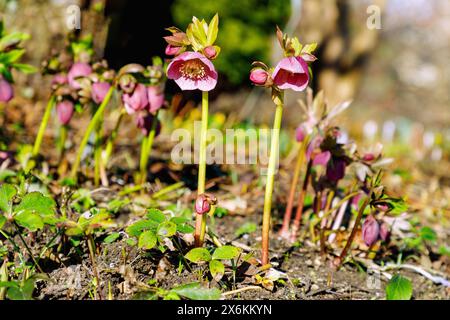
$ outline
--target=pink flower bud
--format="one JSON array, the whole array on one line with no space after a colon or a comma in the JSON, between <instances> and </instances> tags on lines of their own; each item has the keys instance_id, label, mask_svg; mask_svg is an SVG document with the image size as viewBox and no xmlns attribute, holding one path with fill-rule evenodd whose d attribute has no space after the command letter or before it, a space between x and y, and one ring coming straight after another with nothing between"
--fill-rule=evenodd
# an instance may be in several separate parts
<instances>
[{"instance_id":1,"label":"pink flower bud","mask_svg":"<svg viewBox=\"0 0 450 320\"><path fill-rule=\"evenodd\" d=\"M371 215L370 214L365 220L362 227L362 237L366 245L370 247L371 246L377 241L380 233L380 228L378 223L375 218Z\"/></svg>"},{"instance_id":2,"label":"pink flower bud","mask_svg":"<svg viewBox=\"0 0 450 320\"><path fill-rule=\"evenodd\" d=\"M327 168L326 175L329 180L333 182L337 182L342 179L345 175L346 164L344 160L340 159L335 159L337 160L330 161L328 164Z\"/></svg>"},{"instance_id":3,"label":"pink flower bud","mask_svg":"<svg viewBox=\"0 0 450 320\"><path fill-rule=\"evenodd\" d=\"M174 56L179 54L183 51L183 47L173 46L169 44L168 44L165 50L165 54L167 55Z\"/></svg>"},{"instance_id":4,"label":"pink flower bud","mask_svg":"<svg viewBox=\"0 0 450 320\"><path fill-rule=\"evenodd\" d=\"M147 89L145 85L141 84L137 84L134 90L131 94L125 93L122 95L122 99L124 103L125 108L128 114L132 114L138 111L144 110L148 105L148 98Z\"/></svg>"},{"instance_id":5,"label":"pink flower bud","mask_svg":"<svg viewBox=\"0 0 450 320\"><path fill-rule=\"evenodd\" d=\"M362 159L365 161L368 161L369 162L374 160L375 159L375 155L372 153L368 153L364 154L364 155Z\"/></svg>"},{"instance_id":6,"label":"pink flower bud","mask_svg":"<svg viewBox=\"0 0 450 320\"><path fill-rule=\"evenodd\" d=\"M210 205L210 204L207 198L204 194L202 194L198 196L195 203L195 209L196 213L201 215L209 212L211 208Z\"/></svg>"},{"instance_id":7,"label":"pink flower bud","mask_svg":"<svg viewBox=\"0 0 450 320\"><path fill-rule=\"evenodd\" d=\"M385 242L389 242L390 238L390 229L387 223L383 222L380 227L380 235L381 239Z\"/></svg>"},{"instance_id":8,"label":"pink flower bud","mask_svg":"<svg viewBox=\"0 0 450 320\"><path fill-rule=\"evenodd\" d=\"M264 85L267 81L269 77L269 76L268 72L260 68L259 68L252 70L250 73L250 80L256 85Z\"/></svg>"},{"instance_id":9,"label":"pink flower bud","mask_svg":"<svg viewBox=\"0 0 450 320\"><path fill-rule=\"evenodd\" d=\"M57 115L59 120L63 125L67 125L70 121L73 115L74 111L74 103L68 100L62 100L64 101L58 103L56 106Z\"/></svg>"},{"instance_id":10,"label":"pink flower bud","mask_svg":"<svg viewBox=\"0 0 450 320\"><path fill-rule=\"evenodd\" d=\"M2 78L0 76L0 102L7 102L11 100L13 98L14 94L13 89L10 83Z\"/></svg>"},{"instance_id":11,"label":"pink flower bud","mask_svg":"<svg viewBox=\"0 0 450 320\"><path fill-rule=\"evenodd\" d=\"M97 82L92 84L92 99L95 103L100 104L104 99L111 86L109 83L105 82Z\"/></svg>"},{"instance_id":12,"label":"pink flower bud","mask_svg":"<svg viewBox=\"0 0 450 320\"><path fill-rule=\"evenodd\" d=\"M91 74L92 73L92 69L90 65L86 63L79 62L75 63L74 63L69 71L67 76L68 78L68 82L71 87L75 89L80 89L80 85L77 81L76 79L81 77L85 77Z\"/></svg>"},{"instance_id":13,"label":"pink flower bud","mask_svg":"<svg viewBox=\"0 0 450 320\"><path fill-rule=\"evenodd\" d=\"M204 48L203 52L204 54L207 58L212 60L216 58L218 54L216 47L212 46L207 46L209 47Z\"/></svg>"}]
</instances>

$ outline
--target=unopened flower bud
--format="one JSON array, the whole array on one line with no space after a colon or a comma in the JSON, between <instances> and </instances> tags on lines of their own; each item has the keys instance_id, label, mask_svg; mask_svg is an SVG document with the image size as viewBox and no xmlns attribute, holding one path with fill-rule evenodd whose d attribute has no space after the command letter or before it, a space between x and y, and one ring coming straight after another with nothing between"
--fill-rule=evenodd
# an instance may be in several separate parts
<instances>
[{"instance_id":1,"label":"unopened flower bud","mask_svg":"<svg viewBox=\"0 0 450 320\"><path fill-rule=\"evenodd\" d=\"M10 83L2 78L0 76L0 102L7 102L11 100L13 98L14 94L13 89Z\"/></svg>"},{"instance_id":2,"label":"unopened flower bud","mask_svg":"<svg viewBox=\"0 0 450 320\"><path fill-rule=\"evenodd\" d=\"M136 86L136 80L132 75L128 74L125 74L121 76L119 81L119 85L122 91L124 91L124 93L132 93Z\"/></svg>"},{"instance_id":3,"label":"unopened flower bud","mask_svg":"<svg viewBox=\"0 0 450 320\"><path fill-rule=\"evenodd\" d=\"M305 127L302 124L298 126L296 130L296 138L297 142L303 142L307 134Z\"/></svg>"},{"instance_id":4,"label":"unopened flower bud","mask_svg":"<svg viewBox=\"0 0 450 320\"><path fill-rule=\"evenodd\" d=\"M368 153L364 154L362 159L365 161L368 161L369 162L374 160L375 159L375 155L372 153Z\"/></svg>"},{"instance_id":5,"label":"unopened flower bud","mask_svg":"<svg viewBox=\"0 0 450 320\"><path fill-rule=\"evenodd\" d=\"M204 48L203 52L204 54L207 58L212 60L216 58L218 54L218 51L216 47L214 46L209 46L205 48Z\"/></svg>"},{"instance_id":6,"label":"unopened flower bud","mask_svg":"<svg viewBox=\"0 0 450 320\"><path fill-rule=\"evenodd\" d=\"M74 63L69 71L67 76L68 78L68 82L71 87L75 89L80 89L80 85L77 80L77 78L89 76L92 72L92 69L90 65L86 63L78 62Z\"/></svg>"},{"instance_id":7,"label":"unopened flower bud","mask_svg":"<svg viewBox=\"0 0 450 320\"><path fill-rule=\"evenodd\" d=\"M262 85L266 84L267 80L268 80L269 76L268 72L260 68L255 68L257 69L252 70L250 74L250 80L256 85Z\"/></svg>"},{"instance_id":8,"label":"unopened flower bud","mask_svg":"<svg viewBox=\"0 0 450 320\"><path fill-rule=\"evenodd\" d=\"M389 242L390 238L390 229L388 224L384 222L383 222L380 227L380 238L385 242Z\"/></svg>"},{"instance_id":9,"label":"unopened flower bud","mask_svg":"<svg viewBox=\"0 0 450 320\"><path fill-rule=\"evenodd\" d=\"M197 214L202 215L209 212L211 208L211 206L205 194L202 194L198 196L195 203L195 210Z\"/></svg>"},{"instance_id":10,"label":"unopened flower bud","mask_svg":"<svg viewBox=\"0 0 450 320\"><path fill-rule=\"evenodd\" d=\"M378 223L376 219L371 215L365 219L365 220L362 227L362 237L366 245L370 247L371 246L378 240L380 232L380 228Z\"/></svg>"},{"instance_id":11,"label":"unopened flower bud","mask_svg":"<svg viewBox=\"0 0 450 320\"><path fill-rule=\"evenodd\" d=\"M183 52L183 47L174 46L169 44L168 44L165 50L165 54L167 55L174 56L179 54Z\"/></svg>"},{"instance_id":12,"label":"unopened flower bud","mask_svg":"<svg viewBox=\"0 0 450 320\"><path fill-rule=\"evenodd\" d=\"M109 83L105 82L96 82L92 84L92 91L91 93L92 99L95 103L100 104L104 99L111 86Z\"/></svg>"},{"instance_id":13,"label":"unopened flower bud","mask_svg":"<svg viewBox=\"0 0 450 320\"><path fill-rule=\"evenodd\" d=\"M74 111L74 105L72 101L67 100L63 100L63 101L58 103L56 106L57 115L59 120L63 125L67 125L70 121L73 115Z\"/></svg>"}]
</instances>

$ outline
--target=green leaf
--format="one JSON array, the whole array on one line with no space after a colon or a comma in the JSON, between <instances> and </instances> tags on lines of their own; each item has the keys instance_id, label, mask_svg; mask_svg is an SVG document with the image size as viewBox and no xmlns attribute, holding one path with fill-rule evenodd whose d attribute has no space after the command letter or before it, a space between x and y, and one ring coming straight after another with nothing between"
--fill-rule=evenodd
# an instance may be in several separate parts
<instances>
[{"instance_id":1,"label":"green leaf","mask_svg":"<svg viewBox=\"0 0 450 320\"><path fill-rule=\"evenodd\" d=\"M185 255L185 258L194 263L207 262L211 260L211 255L209 251L205 248L195 248L191 250Z\"/></svg>"},{"instance_id":2,"label":"green leaf","mask_svg":"<svg viewBox=\"0 0 450 320\"><path fill-rule=\"evenodd\" d=\"M175 223L177 226L177 231L181 233L191 233L196 229L193 227L188 223L190 220L186 218L182 217L172 217L170 221Z\"/></svg>"},{"instance_id":3,"label":"green leaf","mask_svg":"<svg viewBox=\"0 0 450 320\"><path fill-rule=\"evenodd\" d=\"M14 211L15 213L26 212L36 213L43 217L54 216L56 204L52 198L44 196L39 192L32 192L25 195L19 205L15 206Z\"/></svg>"},{"instance_id":4,"label":"green leaf","mask_svg":"<svg viewBox=\"0 0 450 320\"><path fill-rule=\"evenodd\" d=\"M175 223L169 221L165 221L158 226L157 233L158 236L166 237L170 237L174 235L176 233L177 229L177 227Z\"/></svg>"},{"instance_id":5,"label":"green leaf","mask_svg":"<svg viewBox=\"0 0 450 320\"><path fill-rule=\"evenodd\" d=\"M8 184L3 184L0 188L0 211L8 213L11 211L11 206L12 206L11 202L13 198L16 194L17 192L16 188L12 185Z\"/></svg>"},{"instance_id":6,"label":"green leaf","mask_svg":"<svg viewBox=\"0 0 450 320\"><path fill-rule=\"evenodd\" d=\"M166 219L165 215L164 214L161 210L153 208L151 209L149 209L147 214L146 217L150 220L160 223L164 222Z\"/></svg>"},{"instance_id":7,"label":"green leaf","mask_svg":"<svg viewBox=\"0 0 450 320\"><path fill-rule=\"evenodd\" d=\"M35 231L39 229L42 229L44 225L44 222L42 218L37 214L31 211L20 211L19 213L14 216L14 220L21 226L31 231Z\"/></svg>"},{"instance_id":8,"label":"green leaf","mask_svg":"<svg viewBox=\"0 0 450 320\"><path fill-rule=\"evenodd\" d=\"M180 296L193 300L217 300L221 298L221 293L219 289L215 288L210 288L212 289L202 287L199 283L189 283L191 284L182 285L174 288L170 291L175 293Z\"/></svg>"},{"instance_id":9,"label":"green leaf","mask_svg":"<svg viewBox=\"0 0 450 320\"><path fill-rule=\"evenodd\" d=\"M25 49L15 49L4 53L0 53L0 62L5 64L8 65L15 62L21 58L25 52Z\"/></svg>"},{"instance_id":10,"label":"green leaf","mask_svg":"<svg viewBox=\"0 0 450 320\"><path fill-rule=\"evenodd\" d=\"M236 258L240 253L240 249L236 247L232 246L224 246L217 248L214 252L212 256L213 259L223 260L227 260Z\"/></svg>"},{"instance_id":11,"label":"green leaf","mask_svg":"<svg viewBox=\"0 0 450 320\"><path fill-rule=\"evenodd\" d=\"M218 14L216 13L210 22L208 28L207 41L206 41L208 46L209 46L213 45L217 38L218 33L218 29L219 19Z\"/></svg>"},{"instance_id":12,"label":"green leaf","mask_svg":"<svg viewBox=\"0 0 450 320\"><path fill-rule=\"evenodd\" d=\"M6 35L0 39L0 51L1 51L10 46L18 44L22 41L29 39L29 35L24 33L16 32L14 32L7 35Z\"/></svg>"},{"instance_id":13,"label":"green leaf","mask_svg":"<svg viewBox=\"0 0 450 320\"><path fill-rule=\"evenodd\" d=\"M386 288L386 300L410 300L412 296L412 285L410 280L397 274L391 278Z\"/></svg>"},{"instance_id":14,"label":"green leaf","mask_svg":"<svg viewBox=\"0 0 450 320\"><path fill-rule=\"evenodd\" d=\"M0 181L5 181L7 178L16 176L16 173L14 171L7 169L3 169L5 170L0 170Z\"/></svg>"},{"instance_id":15,"label":"green leaf","mask_svg":"<svg viewBox=\"0 0 450 320\"><path fill-rule=\"evenodd\" d=\"M0 215L0 231L6 222L8 220L2 215Z\"/></svg>"},{"instance_id":16,"label":"green leaf","mask_svg":"<svg viewBox=\"0 0 450 320\"><path fill-rule=\"evenodd\" d=\"M23 73L28 74L36 73L38 70L37 68L31 65L27 64L18 63L14 63L13 65L12 63L12 67Z\"/></svg>"},{"instance_id":17,"label":"green leaf","mask_svg":"<svg viewBox=\"0 0 450 320\"><path fill-rule=\"evenodd\" d=\"M112 243L117 240L120 236L120 233L116 232L115 232L111 234L106 237L103 241L104 243L108 244Z\"/></svg>"},{"instance_id":18,"label":"green leaf","mask_svg":"<svg viewBox=\"0 0 450 320\"><path fill-rule=\"evenodd\" d=\"M218 260L212 260L209 262L209 266L210 272L213 277L216 281L218 281L222 278L225 271L225 267L222 262L221 262Z\"/></svg>"},{"instance_id":19,"label":"green leaf","mask_svg":"<svg viewBox=\"0 0 450 320\"><path fill-rule=\"evenodd\" d=\"M245 234L249 234L254 232L257 230L257 226L255 223L247 222L236 230L235 234L238 238L239 237Z\"/></svg>"},{"instance_id":20,"label":"green leaf","mask_svg":"<svg viewBox=\"0 0 450 320\"><path fill-rule=\"evenodd\" d=\"M138 244L139 248L143 248L149 250L156 246L157 241L157 238L155 234L151 231L144 231L139 237Z\"/></svg>"},{"instance_id":21,"label":"green leaf","mask_svg":"<svg viewBox=\"0 0 450 320\"><path fill-rule=\"evenodd\" d=\"M140 220L129 226L125 229L128 235L132 236L139 237L142 232L146 230L151 230L155 232L158 226L158 223L148 220Z\"/></svg>"},{"instance_id":22,"label":"green leaf","mask_svg":"<svg viewBox=\"0 0 450 320\"><path fill-rule=\"evenodd\" d=\"M437 235L435 231L432 228L428 227L422 227L419 233L422 240L427 241L433 242L433 243L437 241Z\"/></svg>"}]
</instances>

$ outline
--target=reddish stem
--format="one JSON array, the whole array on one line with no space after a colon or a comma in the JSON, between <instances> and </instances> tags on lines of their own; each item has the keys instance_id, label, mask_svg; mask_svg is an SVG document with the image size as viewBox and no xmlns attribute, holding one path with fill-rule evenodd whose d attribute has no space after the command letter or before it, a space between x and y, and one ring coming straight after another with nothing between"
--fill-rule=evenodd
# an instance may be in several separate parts
<instances>
[{"instance_id":1,"label":"reddish stem","mask_svg":"<svg viewBox=\"0 0 450 320\"><path fill-rule=\"evenodd\" d=\"M312 165L312 162L313 161L309 160L304 179L302 189L299 195L297 206L297 209L295 217L292 228L291 239L292 243L293 242L295 241L297 237L297 233L300 227L301 220L304 206L304 202L310 178L311 169Z\"/></svg>"}]
</instances>

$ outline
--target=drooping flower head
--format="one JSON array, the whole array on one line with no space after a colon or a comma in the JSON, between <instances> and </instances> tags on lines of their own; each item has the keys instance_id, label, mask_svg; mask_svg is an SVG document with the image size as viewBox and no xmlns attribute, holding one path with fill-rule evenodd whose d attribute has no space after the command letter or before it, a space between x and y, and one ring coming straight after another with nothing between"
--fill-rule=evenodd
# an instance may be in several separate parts
<instances>
[{"instance_id":1,"label":"drooping flower head","mask_svg":"<svg viewBox=\"0 0 450 320\"><path fill-rule=\"evenodd\" d=\"M177 28L173 27L166 29L173 34L164 38L168 43L166 50L166 54L175 56L170 63L167 69L167 74L168 78L174 80L182 90L192 90L211 91L216 87L218 76L217 72L211 60L216 59L220 52L220 47L214 45L218 31L218 15L216 14L208 25L205 20L200 20L194 17L192 23L188 26L186 34Z\"/></svg>"},{"instance_id":2,"label":"drooping flower head","mask_svg":"<svg viewBox=\"0 0 450 320\"><path fill-rule=\"evenodd\" d=\"M149 107L148 109L150 113L155 114L164 104L164 95L163 88L160 86L148 86L147 89Z\"/></svg>"},{"instance_id":3,"label":"drooping flower head","mask_svg":"<svg viewBox=\"0 0 450 320\"><path fill-rule=\"evenodd\" d=\"M132 114L138 111L144 110L148 105L148 95L146 86L142 84L138 83L132 93L125 93L121 96L126 110L128 114Z\"/></svg>"},{"instance_id":4,"label":"drooping flower head","mask_svg":"<svg viewBox=\"0 0 450 320\"><path fill-rule=\"evenodd\" d=\"M365 220L362 227L362 237L366 245L370 247L371 246L377 241L379 237L380 229L378 221L371 215L365 219Z\"/></svg>"},{"instance_id":5,"label":"drooping flower head","mask_svg":"<svg viewBox=\"0 0 450 320\"><path fill-rule=\"evenodd\" d=\"M102 103L107 93L111 87L111 86L112 85L107 82L94 82L92 85L92 90L91 94L92 98L93 101L98 104Z\"/></svg>"},{"instance_id":6,"label":"drooping flower head","mask_svg":"<svg viewBox=\"0 0 450 320\"><path fill-rule=\"evenodd\" d=\"M62 125L66 125L69 124L74 112L74 105L72 101L68 100L63 100L56 105L56 110L58 118L58 119Z\"/></svg>"},{"instance_id":7,"label":"drooping flower head","mask_svg":"<svg viewBox=\"0 0 450 320\"><path fill-rule=\"evenodd\" d=\"M73 88L76 89L80 89L81 87L80 83L78 81L79 78L86 77L92 73L92 69L90 65L86 63L81 62L77 62L72 65L72 66L69 71L67 76L69 85Z\"/></svg>"},{"instance_id":8,"label":"drooping flower head","mask_svg":"<svg viewBox=\"0 0 450 320\"><path fill-rule=\"evenodd\" d=\"M306 62L300 57L286 57L281 60L277 65L274 70L272 75L274 84L280 89L284 90L289 89L296 91L301 91L305 90L309 82L309 77L308 66Z\"/></svg>"}]
</instances>

